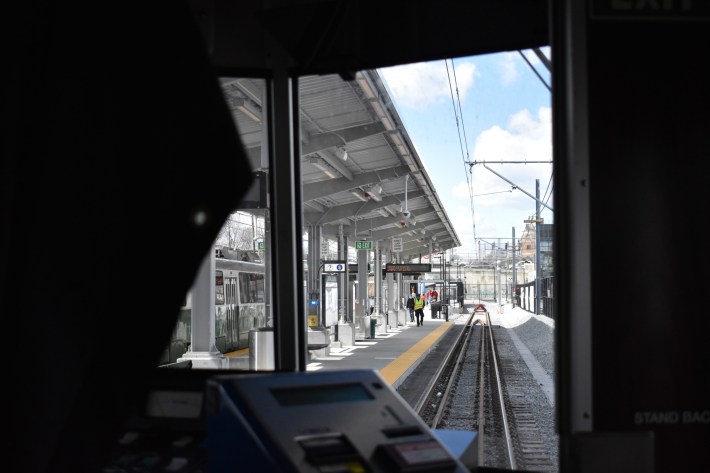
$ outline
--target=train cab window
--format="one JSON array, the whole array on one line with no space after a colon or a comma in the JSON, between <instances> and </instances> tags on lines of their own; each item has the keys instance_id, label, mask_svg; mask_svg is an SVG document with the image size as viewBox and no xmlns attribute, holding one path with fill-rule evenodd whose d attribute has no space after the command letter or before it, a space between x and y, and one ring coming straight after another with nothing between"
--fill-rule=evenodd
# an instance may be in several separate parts
<instances>
[{"instance_id":1,"label":"train cab window","mask_svg":"<svg viewBox=\"0 0 710 473\"><path fill-rule=\"evenodd\" d=\"M543 79L529 67L534 64L547 78L538 56L527 50L524 54L503 53L359 71L348 77L335 74L298 76L298 133L302 136L294 181L300 181L300 240L302 271L291 284L303 289L303 326L323 337L318 347L332 340L345 347L370 336L369 318L402 310L412 286L424 293L433 285L440 291L438 303L463 306L474 297L498 304L516 304L535 314L538 306L553 307L535 298L539 278L552 278L552 240L541 242L535 229L552 225L550 93ZM275 327L273 288L272 215L274 176L270 176L273 140L267 135L272 85L265 79L223 76L219 82L250 161L254 182L215 240L209 278L214 278L214 307L205 307L202 323L214 324L214 340L202 344L220 348L214 358L229 357L229 367L251 368L233 361L248 356L251 330ZM180 317L167 362L188 358L195 345L193 305L200 300L190 297ZM386 273L384 266L391 262L426 265L428 273ZM538 273L534 261L545 261L546 274ZM495 102L488 98L494 89L503 98ZM223 176L217 185L229 186L229 176ZM476 137L473 143L465 143L464 135ZM538 234L552 238L549 228ZM493 153L496 161L480 159ZM527 157L517 158L523 148ZM351 331L337 325L347 324Z\"/></svg>"}]
</instances>

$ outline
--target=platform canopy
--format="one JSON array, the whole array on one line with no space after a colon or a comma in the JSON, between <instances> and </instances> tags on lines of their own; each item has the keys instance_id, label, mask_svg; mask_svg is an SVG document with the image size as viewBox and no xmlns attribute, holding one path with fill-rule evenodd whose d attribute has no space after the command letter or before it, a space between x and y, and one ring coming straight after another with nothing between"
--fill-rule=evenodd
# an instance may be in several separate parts
<instances>
[{"instance_id":1,"label":"platform canopy","mask_svg":"<svg viewBox=\"0 0 710 473\"><path fill-rule=\"evenodd\" d=\"M459 240L434 186L404 127L377 70L358 71L355 80L347 81L336 74L300 78L301 153L303 225L320 225L323 237L335 239L341 230L348 237L351 245L358 240L380 241L388 247L392 238L401 238L402 255L406 257L460 246ZM235 106L234 115L254 169L260 169L262 147L263 79L223 78L223 89ZM248 101L248 113L243 112L243 101Z\"/></svg>"},{"instance_id":2,"label":"platform canopy","mask_svg":"<svg viewBox=\"0 0 710 473\"><path fill-rule=\"evenodd\" d=\"M415 62L540 47L549 44L547 2L543 0L504 0L469 2L430 0L347 1L315 0L300 2L250 0L237 3L221 0L210 2L198 1L191 2L209 43L211 57L235 112L235 117L255 170L268 161L262 155L262 116L265 78L273 77L275 57L287 68L285 72L299 82L303 226L320 225L323 237L334 238L341 232L352 242L365 239L395 245L405 262L431 251L448 250L462 245L423 163L435 166L436 156L419 156L376 68ZM411 214L405 219L402 210Z\"/></svg>"}]
</instances>

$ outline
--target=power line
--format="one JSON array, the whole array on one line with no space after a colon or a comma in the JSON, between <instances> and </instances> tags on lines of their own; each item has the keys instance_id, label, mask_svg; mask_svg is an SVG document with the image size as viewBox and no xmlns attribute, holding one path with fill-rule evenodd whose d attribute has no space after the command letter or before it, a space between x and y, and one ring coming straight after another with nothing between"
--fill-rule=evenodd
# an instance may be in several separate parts
<instances>
[{"instance_id":1,"label":"power line","mask_svg":"<svg viewBox=\"0 0 710 473\"><path fill-rule=\"evenodd\" d=\"M511 189L502 191L498 191L494 192L479 194L474 195L474 197L489 195L503 193L509 193L518 188L515 186L511 186Z\"/></svg>"},{"instance_id":2,"label":"power line","mask_svg":"<svg viewBox=\"0 0 710 473\"><path fill-rule=\"evenodd\" d=\"M463 120L463 117L456 77L454 61L451 58L451 66L456 93L456 100L454 100L454 92L452 88L452 81L449 69L448 60L444 60L445 63L454 112L464 168L469 160L468 157L468 148ZM476 237L475 217L475 213L473 197L472 178L469 181L469 176L465 172L470 201L472 220L472 226L474 241ZM463 144L461 136L463 131ZM472 174L471 170L468 171ZM459 123L460 116L460 125Z\"/></svg>"}]
</instances>

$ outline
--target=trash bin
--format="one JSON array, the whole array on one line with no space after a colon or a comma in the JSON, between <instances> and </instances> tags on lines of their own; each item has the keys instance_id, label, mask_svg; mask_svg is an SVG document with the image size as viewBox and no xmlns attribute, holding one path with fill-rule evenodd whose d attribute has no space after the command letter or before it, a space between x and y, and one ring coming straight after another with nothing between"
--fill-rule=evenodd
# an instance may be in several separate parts
<instances>
[{"instance_id":1,"label":"trash bin","mask_svg":"<svg viewBox=\"0 0 710 473\"><path fill-rule=\"evenodd\" d=\"M274 331L273 327L263 327L251 329L248 336L249 340L249 369L254 371L265 370L275 370L274 349Z\"/></svg>"},{"instance_id":2,"label":"trash bin","mask_svg":"<svg viewBox=\"0 0 710 473\"><path fill-rule=\"evenodd\" d=\"M376 337L376 326L377 320L374 318L372 318L370 322L370 337L371 339L375 339Z\"/></svg>"}]
</instances>

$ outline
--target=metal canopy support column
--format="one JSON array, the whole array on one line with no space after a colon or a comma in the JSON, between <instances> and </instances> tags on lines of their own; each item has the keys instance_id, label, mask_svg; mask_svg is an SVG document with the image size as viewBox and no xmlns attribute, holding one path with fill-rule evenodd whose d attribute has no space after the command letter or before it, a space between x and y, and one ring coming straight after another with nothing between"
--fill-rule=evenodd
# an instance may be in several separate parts
<instances>
[{"instance_id":1,"label":"metal canopy support column","mask_svg":"<svg viewBox=\"0 0 710 473\"><path fill-rule=\"evenodd\" d=\"M443 297L443 302L447 303L450 296L448 290L447 280L446 261L446 250L443 250L440 259L440 274L442 281L442 286L440 289L441 293L439 295L439 302Z\"/></svg>"},{"instance_id":2,"label":"metal canopy support column","mask_svg":"<svg viewBox=\"0 0 710 473\"><path fill-rule=\"evenodd\" d=\"M373 270L375 291L375 307L373 315L379 316L382 315L382 253L379 245L379 241L375 241L374 258L374 266Z\"/></svg>"},{"instance_id":3,"label":"metal canopy support column","mask_svg":"<svg viewBox=\"0 0 710 473\"><path fill-rule=\"evenodd\" d=\"M388 327L397 326L398 324L397 310L399 309L399 304L397 303L398 297L397 285L395 283L395 274L387 272L386 275L387 299L387 323ZM394 262L396 253L392 252L392 240L390 239L389 249L387 253L386 261L390 261Z\"/></svg>"},{"instance_id":4,"label":"metal canopy support column","mask_svg":"<svg viewBox=\"0 0 710 473\"><path fill-rule=\"evenodd\" d=\"M339 297L338 316L338 323L344 323L351 322L348 318L348 312L347 310L349 297L348 284L349 273L348 254L347 237L343 232L343 226L339 224L338 237L338 259L345 261L345 272L338 278L338 293Z\"/></svg>"},{"instance_id":5,"label":"metal canopy support column","mask_svg":"<svg viewBox=\"0 0 710 473\"><path fill-rule=\"evenodd\" d=\"M307 356L305 302L302 288L298 283L303 276L302 244L302 200L300 182L300 133L298 119L298 81L288 76L288 58L278 46L272 45L274 66L272 79L267 81L269 92L268 124L270 132L270 186L272 201L272 275L275 355L275 369L286 371L305 371Z\"/></svg>"},{"instance_id":6,"label":"metal canopy support column","mask_svg":"<svg viewBox=\"0 0 710 473\"><path fill-rule=\"evenodd\" d=\"M264 253L262 259L265 263L265 281L272 281L272 275L271 258L273 254L271 244L266 244L271 241L272 230L271 223L271 210L268 206L263 212L264 222ZM266 144L260 147L259 169L268 171L269 167L269 131L267 126L261 126L261 143ZM272 301L273 297L273 292L271 284L266 284L264 290L265 305L266 327L274 327L274 313ZM261 99L263 104L269 104L268 91L265 87L262 91Z\"/></svg>"},{"instance_id":7,"label":"metal canopy support column","mask_svg":"<svg viewBox=\"0 0 710 473\"><path fill-rule=\"evenodd\" d=\"M308 225L308 272L307 291L309 295L314 292L318 292L322 308L322 294L319 277L321 264L321 245L323 244L322 237L322 229L320 225Z\"/></svg>"},{"instance_id":8,"label":"metal canopy support column","mask_svg":"<svg viewBox=\"0 0 710 473\"><path fill-rule=\"evenodd\" d=\"M360 310L356 312L356 315L370 315L366 312L369 306L368 293L368 276L369 250L358 250L357 256L358 274L358 299L357 304L360 308Z\"/></svg>"},{"instance_id":9,"label":"metal canopy support column","mask_svg":"<svg viewBox=\"0 0 710 473\"><path fill-rule=\"evenodd\" d=\"M215 256L211 249L203 259L191 290L192 294L191 299L191 344L188 351L182 357L177 359L178 362L190 360L194 368L224 368L227 364L226 357L215 347Z\"/></svg>"}]
</instances>

